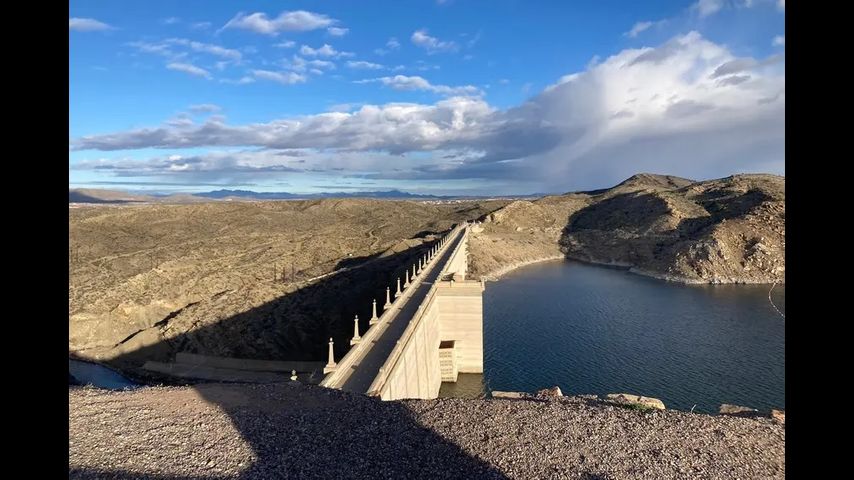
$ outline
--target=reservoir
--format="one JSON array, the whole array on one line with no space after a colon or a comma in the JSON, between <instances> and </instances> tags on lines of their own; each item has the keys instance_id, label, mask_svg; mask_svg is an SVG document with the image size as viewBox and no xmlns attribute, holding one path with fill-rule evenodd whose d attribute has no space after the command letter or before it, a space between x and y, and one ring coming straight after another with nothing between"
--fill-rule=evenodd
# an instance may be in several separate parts
<instances>
[{"instance_id":1,"label":"reservoir","mask_svg":"<svg viewBox=\"0 0 854 480\"><path fill-rule=\"evenodd\" d=\"M104 389L119 390L136 388L138 384L128 379L116 371L99 364L72 359L69 359L69 384L90 385Z\"/></svg>"},{"instance_id":2,"label":"reservoir","mask_svg":"<svg viewBox=\"0 0 854 480\"><path fill-rule=\"evenodd\" d=\"M443 384L440 397L479 397L492 390L532 392L558 384L565 395L582 394L632 393L661 399L667 408L715 414L722 402L765 410L785 408L785 320L769 301L770 285L686 285L644 277L624 270L559 260L521 268L488 285L484 293L484 375L460 374L457 384ZM775 305L785 315L785 286L777 285L770 296Z\"/></svg>"}]
</instances>

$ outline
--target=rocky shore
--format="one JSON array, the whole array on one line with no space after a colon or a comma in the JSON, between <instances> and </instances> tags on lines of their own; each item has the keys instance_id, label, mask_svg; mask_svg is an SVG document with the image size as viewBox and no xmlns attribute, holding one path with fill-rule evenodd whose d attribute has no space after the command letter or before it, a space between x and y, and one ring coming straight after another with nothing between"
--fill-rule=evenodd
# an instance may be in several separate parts
<instances>
[{"instance_id":1,"label":"rocky shore","mask_svg":"<svg viewBox=\"0 0 854 480\"><path fill-rule=\"evenodd\" d=\"M785 425L776 419L725 415L714 416L659 409L653 401L650 408L637 408L583 396L560 396L558 391L513 399L447 399L382 402L370 397L293 383L263 385L211 384L188 387L148 387L130 391L107 391L83 387L69 387L69 454L70 478L493 478L569 478L573 479L670 478L785 478Z\"/></svg>"}]
</instances>

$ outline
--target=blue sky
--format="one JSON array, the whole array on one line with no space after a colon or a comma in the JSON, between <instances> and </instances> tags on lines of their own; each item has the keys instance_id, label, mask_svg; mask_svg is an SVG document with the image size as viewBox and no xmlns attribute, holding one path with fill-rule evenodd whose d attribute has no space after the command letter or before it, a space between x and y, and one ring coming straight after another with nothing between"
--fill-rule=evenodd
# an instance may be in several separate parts
<instances>
[{"instance_id":1,"label":"blue sky","mask_svg":"<svg viewBox=\"0 0 854 480\"><path fill-rule=\"evenodd\" d=\"M641 170L703 179L745 172L784 173L785 5L778 0L612 1L547 2L450 0L395 1L117 2L76 0L69 8L70 186L163 191L199 191L223 188L300 192L378 190L392 189L439 194L509 194L565 191L609 186Z\"/></svg>"}]
</instances>

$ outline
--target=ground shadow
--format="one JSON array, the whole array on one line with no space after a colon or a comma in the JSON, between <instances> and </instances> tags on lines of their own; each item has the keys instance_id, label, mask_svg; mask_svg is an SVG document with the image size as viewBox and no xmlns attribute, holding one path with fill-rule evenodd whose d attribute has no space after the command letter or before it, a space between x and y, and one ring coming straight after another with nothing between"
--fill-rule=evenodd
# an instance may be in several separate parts
<instances>
[{"instance_id":1,"label":"ground shadow","mask_svg":"<svg viewBox=\"0 0 854 480\"><path fill-rule=\"evenodd\" d=\"M274 396L268 388L263 391L239 385L210 384L195 387L206 400L215 404L227 414L246 442L251 446L257 459L238 476L243 479L292 478L305 479L309 478L478 479L506 479L501 472L481 460L472 457L457 446L418 424L408 409L399 402L386 402L366 396L335 391L331 392L323 387L281 384L273 385ZM228 478L214 476L195 477L159 475L142 475L133 472L97 469L75 468L70 471L72 478L150 478L161 479L194 478Z\"/></svg>"},{"instance_id":2,"label":"ground shadow","mask_svg":"<svg viewBox=\"0 0 854 480\"><path fill-rule=\"evenodd\" d=\"M402 404L290 382L284 374L281 382L269 386L277 392L274 401L245 384L193 383L193 387L206 401L216 405L227 414L240 435L255 453L256 460L238 478L505 478L499 471L421 425ZM147 360L170 361L176 352L182 352L264 359L326 361L329 337L334 339L336 361L346 353L353 333L354 315L359 315L361 333L366 332L371 314L371 300L376 299L379 314L389 285L393 296L398 281L438 239L423 235L428 241L399 253L345 259L335 267L348 269L321 279L265 304L193 331L127 352L109 363L138 380L140 366ZM70 478L218 478L214 476L193 477L150 475L127 471L90 469L75 466L69 470ZM188 382L148 373L145 378L172 384L188 384ZM235 404L227 391L239 390L244 401ZM157 448L161 445L146 445L141 448ZM135 435L132 430L122 435Z\"/></svg>"},{"instance_id":3,"label":"ground shadow","mask_svg":"<svg viewBox=\"0 0 854 480\"><path fill-rule=\"evenodd\" d=\"M139 371L146 361L170 362L178 352L237 358L326 362L329 337L334 339L335 359L340 359L350 348L349 341L353 335L354 317L358 314L361 334L367 330L372 313L372 299L377 301L377 313L381 314L388 287L392 296L396 293L398 277L403 285L405 271L412 272L412 267L436 243L437 237L400 252L383 255L379 254L340 260L330 270L340 272L304 284L296 290L258 306L211 324L147 346L135 346L134 334L124 340L128 343L126 352L106 362L137 380L146 381L154 380L175 385L175 380L166 376ZM164 332L175 316L174 312L154 326ZM305 272L297 272L296 281L309 277Z\"/></svg>"}]
</instances>

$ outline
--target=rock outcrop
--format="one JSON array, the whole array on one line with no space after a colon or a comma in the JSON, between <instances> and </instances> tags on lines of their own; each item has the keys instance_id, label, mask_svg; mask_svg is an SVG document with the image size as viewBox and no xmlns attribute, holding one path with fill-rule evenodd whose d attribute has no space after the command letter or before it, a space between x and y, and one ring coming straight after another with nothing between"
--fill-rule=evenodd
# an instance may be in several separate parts
<instances>
[{"instance_id":1,"label":"rock outcrop","mask_svg":"<svg viewBox=\"0 0 854 480\"><path fill-rule=\"evenodd\" d=\"M665 406L663 402L660 399L624 393L618 394L609 394L605 396L607 400L621 405L634 406L645 408L664 410Z\"/></svg>"},{"instance_id":2,"label":"rock outcrop","mask_svg":"<svg viewBox=\"0 0 854 480\"><path fill-rule=\"evenodd\" d=\"M753 417L760 416L758 410L749 407L727 404L722 404L719 408L719 415L727 415L743 417Z\"/></svg>"}]
</instances>

